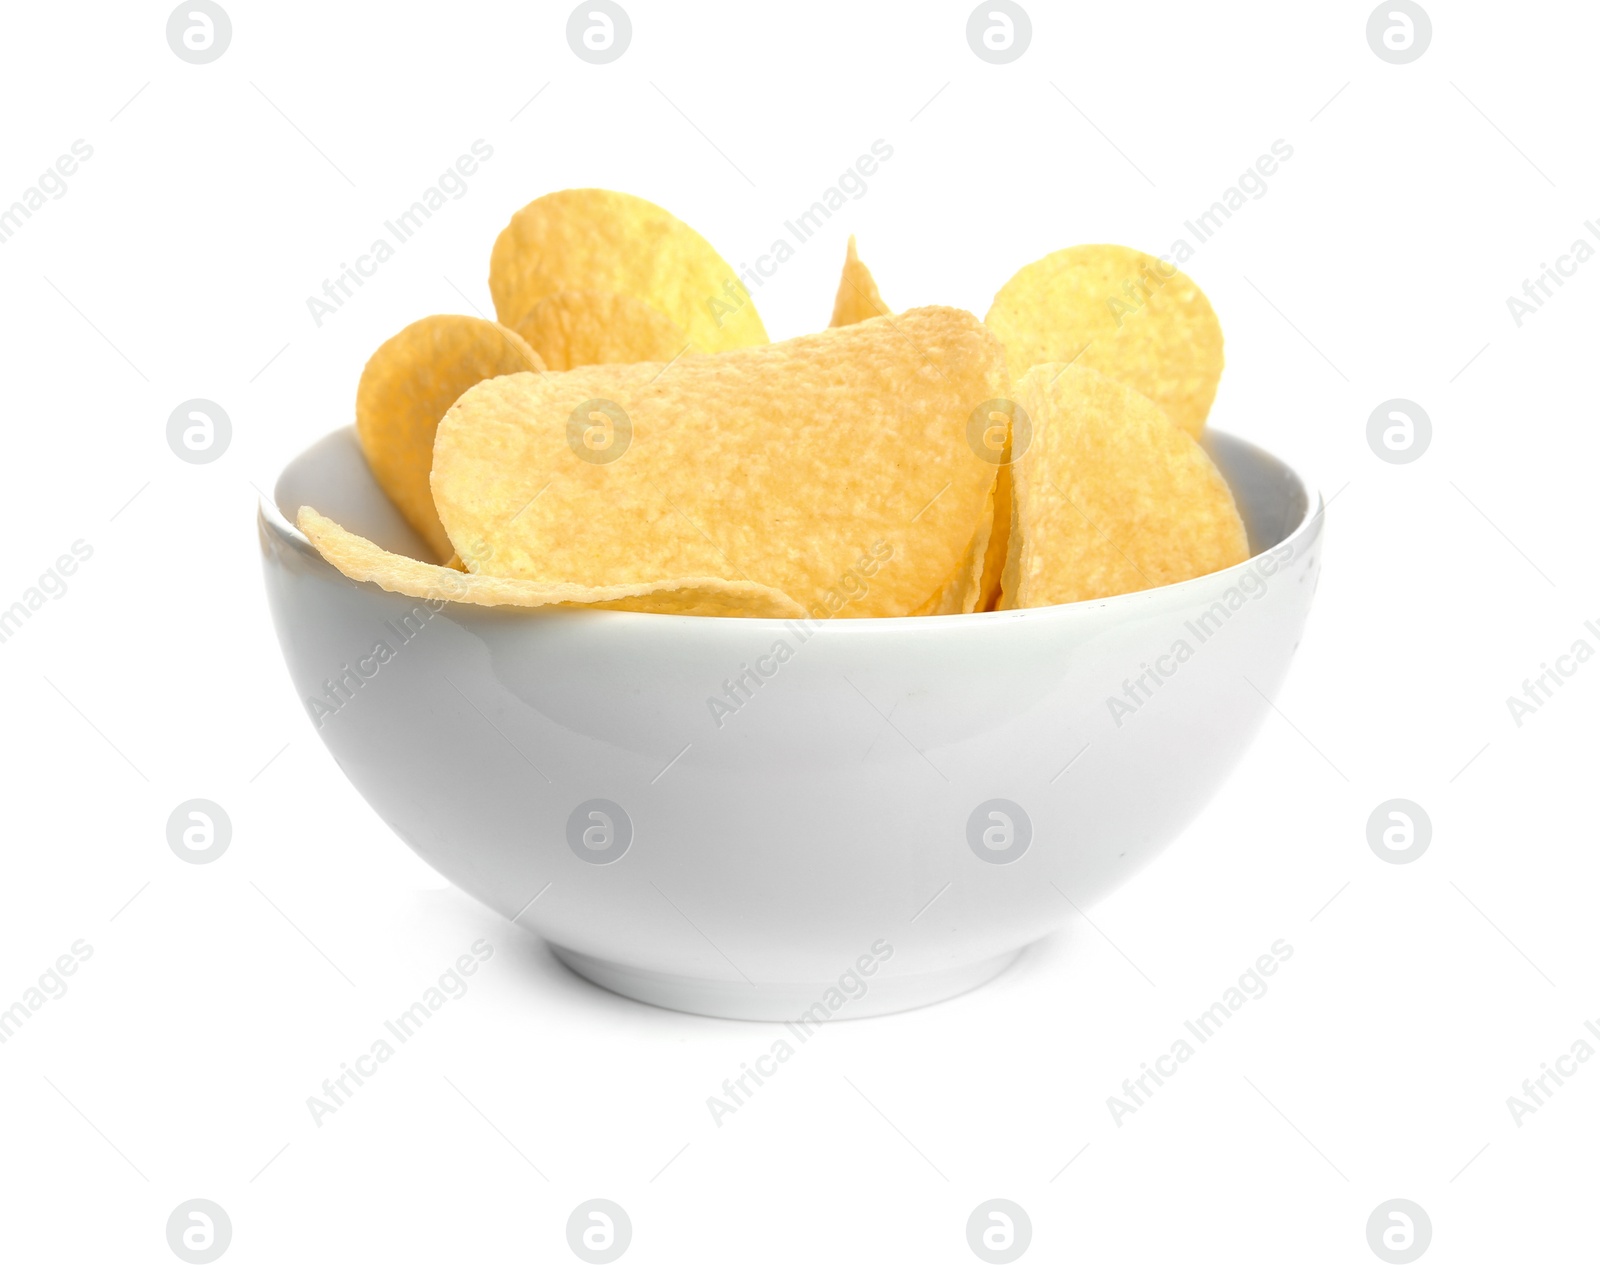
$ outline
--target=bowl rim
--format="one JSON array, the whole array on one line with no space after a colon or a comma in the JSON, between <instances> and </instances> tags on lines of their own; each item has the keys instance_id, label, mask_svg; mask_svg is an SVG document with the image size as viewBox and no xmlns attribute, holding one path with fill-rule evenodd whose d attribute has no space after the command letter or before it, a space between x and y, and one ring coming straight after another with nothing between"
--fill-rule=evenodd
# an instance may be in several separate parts
<instances>
[{"instance_id":1,"label":"bowl rim","mask_svg":"<svg viewBox=\"0 0 1600 1265\"><path fill-rule=\"evenodd\" d=\"M1298 522L1277 541L1234 565L1186 580L1110 596L1044 606L935 616L797 617L708 616L653 612L578 609L557 605L524 608L488 606L446 601L445 608L453 618L490 616L528 622L551 618L672 621L677 625L733 625L739 628L784 628L803 622L816 631L825 626L866 636L875 630L960 629L1022 621L1033 622L1078 612L1121 606L1130 610L1166 596L1178 601L1200 586L1228 587L1224 577L1243 575L1262 558L1288 549L1293 558L1319 530L1328 502L1302 466L1230 431L1208 428L1201 436L1215 435L1272 461L1296 481L1304 495L1305 510ZM327 561L276 503L277 486L287 468L337 432L354 430L353 426L338 427L308 444L279 470L271 498L258 491L258 527L271 530L286 544L347 584L404 597L373 582L352 580Z\"/></svg>"}]
</instances>

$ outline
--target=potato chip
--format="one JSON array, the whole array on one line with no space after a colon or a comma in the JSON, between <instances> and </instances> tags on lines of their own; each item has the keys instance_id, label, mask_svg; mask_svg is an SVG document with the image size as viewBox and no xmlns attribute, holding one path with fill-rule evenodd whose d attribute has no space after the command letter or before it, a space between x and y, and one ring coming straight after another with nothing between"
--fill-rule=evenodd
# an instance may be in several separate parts
<instances>
[{"instance_id":1,"label":"potato chip","mask_svg":"<svg viewBox=\"0 0 1600 1265\"><path fill-rule=\"evenodd\" d=\"M985 321L1006 346L1012 376L1019 379L1034 365L1049 362L1079 363L1126 384L1160 405L1187 432L1197 437L1205 424L1223 367L1223 337L1214 311L1197 285L1173 265L1125 246L1085 245L1057 251L1020 269L997 293Z\"/></svg>"},{"instance_id":2,"label":"potato chip","mask_svg":"<svg viewBox=\"0 0 1600 1265\"><path fill-rule=\"evenodd\" d=\"M855 238L852 234L848 239L847 254L836 296L830 327L842 327L891 312L883 301L871 273L858 257Z\"/></svg>"},{"instance_id":3,"label":"potato chip","mask_svg":"<svg viewBox=\"0 0 1600 1265\"><path fill-rule=\"evenodd\" d=\"M978 525L954 572L940 589L921 606L911 611L911 615L940 615L970 613L980 608L983 595L983 580L989 548L996 520L994 487L992 484Z\"/></svg>"},{"instance_id":4,"label":"potato chip","mask_svg":"<svg viewBox=\"0 0 1600 1265\"><path fill-rule=\"evenodd\" d=\"M515 328L552 371L561 371L585 365L650 361L670 362L694 350L686 333L643 300L626 294L574 290L558 292L539 300Z\"/></svg>"},{"instance_id":5,"label":"potato chip","mask_svg":"<svg viewBox=\"0 0 1600 1265\"><path fill-rule=\"evenodd\" d=\"M467 316L437 315L413 323L382 344L368 361L359 380L356 404L356 428L363 452L376 480L410 524L442 560L453 550L435 511L429 485L434 435L438 422L463 391L486 378L544 367L520 336L494 322Z\"/></svg>"},{"instance_id":6,"label":"potato chip","mask_svg":"<svg viewBox=\"0 0 1600 1265\"><path fill-rule=\"evenodd\" d=\"M310 507L301 507L296 524L325 559L350 579L376 583L385 590L420 598L486 606L580 605L593 608L709 616L796 618L804 616L803 608L783 593L755 584L712 577L680 577L665 581L617 585L555 584L464 573L387 552L371 541L351 533Z\"/></svg>"},{"instance_id":7,"label":"potato chip","mask_svg":"<svg viewBox=\"0 0 1600 1265\"><path fill-rule=\"evenodd\" d=\"M991 611L998 608L1002 592L1002 579L1011 533L1012 497L1012 477L1009 467L1009 447L1006 465L999 468L994 494L992 523L979 584L979 599L975 609L979 611Z\"/></svg>"},{"instance_id":8,"label":"potato chip","mask_svg":"<svg viewBox=\"0 0 1600 1265\"><path fill-rule=\"evenodd\" d=\"M906 614L948 580L972 539L994 480L994 468L967 445L967 418L978 404L1009 391L1002 346L970 313L936 306L762 347L682 359L666 373L660 364L592 366L545 376L522 374L481 384L459 400L439 426L431 483L442 520L469 571L546 582L635 584L696 575L748 580L785 592L813 612L857 616Z\"/></svg>"},{"instance_id":9,"label":"potato chip","mask_svg":"<svg viewBox=\"0 0 1600 1265\"><path fill-rule=\"evenodd\" d=\"M1245 530L1228 486L1206 453L1155 404L1126 386L1081 365L1046 364L1034 367L1017 385L1015 398L1032 420L1029 448L1010 467L1013 478L1011 533L1003 583L1002 609L1041 606L1105 597L1182 581L1242 562L1249 556Z\"/></svg>"},{"instance_id":10,"label":"potato chip","mask_svg":"<svg viewBox=\"0 0 1600 1265\"><path fill-rule=\"evenodd\" d=\"M538 301L561 291L584 290L626 294L641 300L682 329L698 349L707 353L768 343L768 337L744 283L735 272L699 234L665 210L639 197L600 189L571 189L543 196L518 211L496 240L491 256L489 285L500 321L517 328Z\"/></svg>"}]
</instances>

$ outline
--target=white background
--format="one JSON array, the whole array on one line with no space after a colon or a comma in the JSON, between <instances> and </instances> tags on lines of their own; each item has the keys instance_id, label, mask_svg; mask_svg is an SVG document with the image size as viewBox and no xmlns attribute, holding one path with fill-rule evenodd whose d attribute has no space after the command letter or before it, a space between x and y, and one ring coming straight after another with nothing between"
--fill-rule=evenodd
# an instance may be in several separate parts
<instances>
[{"instance_id":1,"label":"white background","mask_svg":"<svg viewBox=\"0 0 1600 1265\"><path fill-rule=\"evenodd\" d=\"M1517 329L1504 301L1600 217L1592 7L1431 4L1433 45L1412 65L1386 65L1366 45L1367 4L1032 5L1033 45L1010 66L984 64L966 46L967 4L632 4L633 44L612 66L585 65L567 48L565 4L321 5L228 0L233 44L213 65L184 64L166 46L164 4L10 5L0 55L0 206L83 137L95 154L0 252L0 344L6 395L0 605L9 605L77 538L94 556L0 651L6 822L0 912L0 1006L11 1004L76 939L94 947L69 987L0 1048L0 1196L8 1261L167 1261L166 1216L192 1196L218 1201L234 1223L228 1261L565 1260L567 1213L594 1195L620 1202L635 1226L627 1261L971 1261L963 1226L980 1200L1014 1199L1034 1224L1029 1260L1370 1262L1366 1218L1390 1197L1417 1201L1433 1221L1432 1261L1592 1260L1600 1059L1517 1126L1505 1100L1599 1020L1593 661L1519 728L1504 701L1600 619L1595 560L1597 260ZM704 1100L774 1038L770 1028L656 1011L598 991L424 868L359 799L319 743L287 681L264 605L253 519L257 494L304 445L350 420L358 370L381 339L427 312L486 310L488 248L514 209L547 190L601 184L653 198L695 225L734 263L748 262L879 137L895 156L756 299L775 339L825 325L849 230L894 308L945 301L978 311L1019 265L1069 243L1111 240L1159 251L1280 137L1295 155L1187 267L1221 314L1229 361L1211 421L1308 465L1332 499L1321 592L1276 716L1202 817L1147 871L976 994L910 1014L833 1025L719 1129ZM480 936L495 950L471 987L319 1129L305 1100ZM1270 989L1120 1127L1105 1102L1279 937L1295 948ZM316 328L304 302L479 137L495 157L344 309ZM213 465L182 464L165 444L167 413L191 396L215 399L232 415L232 447ZM1415 464L1385 465L1365 443L1367 415L1391 396L1415 399L1433 418L1433 445ZM187 866L166 847L167 814L196 795L224 805L235 835L219 862ZM1434 843L1414 864L1386 865L1366 845L1368 813L1395 795L1425 806Z\"/></svg>"}]
</instances>

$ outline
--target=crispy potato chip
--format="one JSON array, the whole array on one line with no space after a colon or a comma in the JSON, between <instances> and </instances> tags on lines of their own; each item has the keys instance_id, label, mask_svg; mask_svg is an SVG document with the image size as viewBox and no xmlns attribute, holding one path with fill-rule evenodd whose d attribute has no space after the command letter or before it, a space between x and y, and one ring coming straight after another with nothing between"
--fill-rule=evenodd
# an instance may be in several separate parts
<instances>
[{"instance_id":1,"label":"crispy potato chip","mask_svg":"<svg viewBox=\"0 0 1600 1265\"><path fill-rule=\"evenodd\" d=\"M456 403L440 426L434 452L432 491L447 531L470 571L554 583L644 583L679 577L743 578L788 594L813 612L853 616L900 615L915 609L951 576L972 539L994 480L994 468L967 445L967 421L975 406L1009 391L1002 346L970 313L934 306L767 346L681 360L665 375L658 364L594 366L543 376L523 374L480 384Z\"/></svg>"},{"instance_id":2,"label":"crispy potato chip","mask_svg":"<svg viewBox=\"0 0 1600 1265\"><path fill-rule=\"evenodd\" d=\"M296 524L326 560L352 580L376 582L385 590L420 598L487 606L581 605L594 608L712 616L795 618L805 615L803 609L783 593L754 583L709 577L680 577L665 581L615 585L553 584L464 573L387 552L371 541L351 533L310 507L300 508Z\"/></svg>"},{"instance_id":3,"label":"crispy potato chip","mask_svg":"<svg viewBox=\"0 0 1600 1265\"><path fill-rule=\"evenodd\" d=\"M1008 445L1007 462L998 471L994 495L992 524L979 583L979 600L975 610L992 611L999 607L1002 590L1002 577L1007 556L1011 530L1012 500L1012 478L1009 466L1009 449Z\"/></svg>"},{"instance_id":4,"label":"crispy potato chip","mask_svg":"<svg viewBox=\"0 0 1600 1265\"><path fill-rule=\"evenodd\" d=\"M1036 365L1017 385L1015 398L1031 418L1032 438L1027 450L1010 467L1013 478L1011 533L1003 583L1002 609L1041 606L1105 597L1182 581L1239 563L1250 557L1245 530L1227 484L1199 444L1140 393L1081 365Z\"/></svg>"},{"instance_id":5,"label":"crispy potato chip","mask_svg":"<svg viewBox=\"0 0 1600 1265\"><path fill-rule=\"evenodd\" d=\"M515 328L551 370L563 371L585 365L613 363L670 362L694 351L686 332L641 299L625 294L575 290L558 292L539 300Z\"/></svg>"},{"instance_id":6,"label":"crispy potato chip","mask_svg":"<svg viewBox=\"0 0 1600 1265\"><path fill-rule=\"evenodd\" d=\"M639 197L600 189L571 189L543 196L517 212L496 240L491 256L489 285L500 321L517 328L538 301L561 291L584 290L626 294L641 300L682 329L698 349L707 353L768 343L768 337L746 287L733 270L699 234L665 210Z\"/></svg>"},{"instance_id":7,"label":"crispy potato chip","mask_svg":"<svg viewBox=\"0 0 1600 1265\"><path fill-rule=\"evenodd\" d=\"M1019 379L1036 364L1052 362L1078 363L1128 385L1160 405L1187 432L1197 437L1205 424L1223 368L1223 338L1215 313L1197 285L1173 265L1125 246L1085 245L1057 251L1020 269L997 293L985 321L1006 346L1012 376Z\"/></svg>"},{"instance_id":8,"label":"crispy potato chip","mask_svg":"<svg viewBox=\"0 0 1600 1265\"><path fill-rule=\"evenodd\" d=\"M882 315L890 314L890 310L881 298L876 284L870 272L858 257L855 238L852 234L848 239L847 254L836 296L830 327L841 327Z\"/></svg>"},{"instance_id":9,"label":"crispy potato chip","mask_svg":"<svg viewBox=\"0 0 1600 1265\"><path fill-rule=\"evenodd\" d=\"M970 613L981 608L984 575L994 526L996 522L995 490L992 484L978 525L954 572L940 590L910 614L915 615L940 615Z\"/></svg>"},{"instance_id":10,"label":"crispy potato chip","mask_svg":"<svg viewBox=\"0 0 1600 1265\"><path fill-rule=\"evenodd\" d=\"M992 401L985 420L987 424L976 440L986 453L992 453L998 467L991 505L992 513L986 538L987 542L979 573L977 601L972 610L991 611L997 608L1001 594L1001 583L1011 529L1011 473L1009 467L1012 460L1014 423L1016 411L1014 402ZM1003 418L1005 423L998 452L994 451L993 426Z\"/></svg>"},{"instance_id":11,"label":"crispy potato chip","mask_svg":"<svg viewBox=\"0 0 1600 1265\"><path fill-rule=\"evenodd\" d=\"M382 344L368 361L359 380L356 404L356 430L367 461L380 486L441 560L450 556L453 550L435 511L429 486L434 435L438 422L463 391L486 378L544 367L521 337L496 323L473 317L438 314L413 323Z\"/></svg>"}]
</instances>

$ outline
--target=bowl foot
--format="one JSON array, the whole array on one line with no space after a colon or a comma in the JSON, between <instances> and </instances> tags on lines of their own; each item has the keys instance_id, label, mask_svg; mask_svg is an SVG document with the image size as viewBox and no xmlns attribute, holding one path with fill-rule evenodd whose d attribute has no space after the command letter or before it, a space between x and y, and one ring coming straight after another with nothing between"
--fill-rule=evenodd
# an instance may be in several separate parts
<instances>
[{"instance_id":1,"label":"bowl foot","mask_svg":"<svg viewBox=\"0 0 1600 1265\"><path fill-rule=\"evenodd\" d=\"M821 1020L871 1017L912 1009L961 995L995 978L1021 954L1021 948L975 964L911 976L866 978L866 992L846 996L837 979L808 984L733 981L665 974L602 960L552 943L554 955L577 975L611 992L666 1009L719 1018L799 1023L809 1014L813 1024Z\"/></svg>"}]
</instances>

